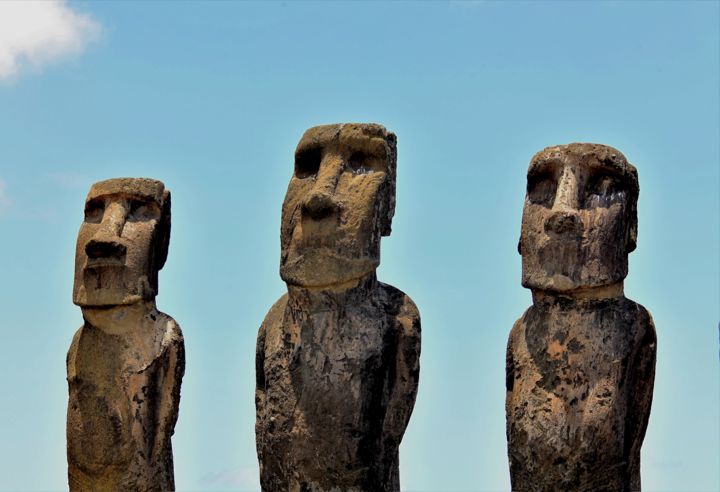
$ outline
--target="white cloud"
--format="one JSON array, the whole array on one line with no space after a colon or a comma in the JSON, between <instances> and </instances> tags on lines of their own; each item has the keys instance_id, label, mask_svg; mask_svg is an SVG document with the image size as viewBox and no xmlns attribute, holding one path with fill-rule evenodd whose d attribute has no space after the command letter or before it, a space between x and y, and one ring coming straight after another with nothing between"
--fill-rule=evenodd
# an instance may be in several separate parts
<instances>
[{"instance_id":1,"label":"white cloud","mask_svg":"<svg viewBox=\"0 0 720 492\"><path fill-rule=\"evenodd\" d=\"M66 0L29 1L14 0L0 0L0 79L11 79L27 66L38 68L44 65L67 56L81 53L88 42L97 37L100 31L100 25L87 15L73 11L68 5Z\"/></svg>"}]
</instances>

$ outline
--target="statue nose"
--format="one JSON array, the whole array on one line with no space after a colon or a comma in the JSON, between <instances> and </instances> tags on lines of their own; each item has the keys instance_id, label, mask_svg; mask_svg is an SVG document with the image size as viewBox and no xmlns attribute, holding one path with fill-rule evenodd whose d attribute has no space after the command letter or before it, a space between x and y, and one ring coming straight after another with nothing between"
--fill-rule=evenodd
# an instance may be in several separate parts
<instances>
[{"instance_id":1,"label":"statue nose","mask_svg":"<svg viewBox=\"0 0 720 492\"><path fill-rule=\"evenodd\" d=\"M321 219L330 215L338 211L339 207L337 203L329 193L323 192L313 192L310 197L306 200L303 206L303 210L311 217L314 219Z\"/></svg>"},{"instance_id":2,"label":"statue nose","mask_svg":"<svg viewBox=\"0 0 720 492\"><path fill-rule=\"evenodd\" d=\"M93 239L86 244L85 251L88 257L92 259L105 258L114 258L121 259L126 255L127 249L125 245L116 241L111 241L95 240Z\"/></svg>"},{"instance_id":3,"label":"statue nose","mask_svg":"<svg viewBox=\"0 0 720 492\"><path fill-rule=\"evenodd\" d=\"M569 234L573 233L579 235L581 231L581 222L576 214L565 212L556 212L545 222L545 231L557 234Z\"/></svg>"}]
</instances>

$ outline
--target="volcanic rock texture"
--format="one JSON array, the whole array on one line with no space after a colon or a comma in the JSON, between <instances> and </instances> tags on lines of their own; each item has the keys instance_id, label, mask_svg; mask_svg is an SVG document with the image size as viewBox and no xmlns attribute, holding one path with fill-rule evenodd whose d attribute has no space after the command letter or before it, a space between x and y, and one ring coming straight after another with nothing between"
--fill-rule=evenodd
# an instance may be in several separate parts
<instances>
[{"instance_id":1,"label":"volcanic rock texture","mask_svg":"<svg viewBox=\"0 0 720 492\"><path fill-rule=\"evenodd\" d=\"M259 331L256 358L256 436L263 491L399 491L398 449L413 409L419 379L420 330L419 312L410 298L396 288L377 281L375 272L380 260L380 236L389 235L395 200L396 137L379 125L349 124L315 127L307 131L297 147L294 172L283 204L281 274L289 290L269 311Z\"/></svg>"},{"instance_id":2,"label":"volcanic rock texture","mask_svg":"<svg viewBox=\"0 0 720 492\"><path fill-rule=\"evenodd\" d=\"M75 334L67 358L67 377L69 388L67 423L67 449L69 490L110 490L165 491L174 489L173 465L171 439L178 416L181 382L185 366L183 337L179 327L171 317L158 311L155 306L158 271L166 261L170 230L170 194L161 182L149 179L121 178L96 183L91 189L86 202L85 217L77 241L74 302L82 308L84 324Z\"/></svg>"},{"instance_id":3,"label":"volcanic rock texture","mask_svg":"<svg viewBox=\"0 0 720 492\"><path fill-rule=\"evenodd\" d=\"M507 352L506 404L507 434L512 487L515 491L588 490L627 491L640 489L640 450L648 423L652 398L656 352L656 337L651 315L641 306L623 296L623 280L627 274L627 254L635 248L637 229L636 205L638 193L637 172L616 149L596 144L573 144L548 148L535 155L530 165L519 249L523 259L523 285L533 291L533 304L515 324L510 334Z\"/></svg>"}]
</instances>

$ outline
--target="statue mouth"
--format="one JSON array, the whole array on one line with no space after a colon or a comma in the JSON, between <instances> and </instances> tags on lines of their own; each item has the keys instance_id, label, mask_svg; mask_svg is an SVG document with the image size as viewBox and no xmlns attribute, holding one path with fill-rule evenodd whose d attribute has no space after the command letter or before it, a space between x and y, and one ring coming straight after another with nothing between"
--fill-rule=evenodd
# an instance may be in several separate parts
<instances>
[{"instance_id":1,"label":"statue mouth","mask_svg":"<svg viewBox=\"0 0 720 492\"><path fill-rule=\"evenodd\" d=\"M539 263L547 274L551 276L558 274L565 277L573 278L577 273L577 265L582 261L582 244L579 238L573 237L572 238L554 239L549 240L539 249L538 254Z\"/></svg>"},{"instance_id":2,"label":"statue mouth","mask_svg":"<svg viewBox=\"0 0 720 492\"><path fill-rule=\"evenodd\" d=\"M103 258L87 258L86 265L85 269L95 269L116 268L120 268L125 267L124 258L108 257Z\"/></svg>"}]
</instances>

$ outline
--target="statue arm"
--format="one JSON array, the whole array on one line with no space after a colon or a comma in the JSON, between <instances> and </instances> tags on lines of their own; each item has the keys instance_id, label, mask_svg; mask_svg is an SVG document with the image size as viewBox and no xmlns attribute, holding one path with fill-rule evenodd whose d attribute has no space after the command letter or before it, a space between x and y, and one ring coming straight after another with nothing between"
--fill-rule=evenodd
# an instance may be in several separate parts
<instances>
[{"instance_id":1,"label":"statue arm","mask_svg":"<svg viewBox=\"0 0 720 492\"><path fill-rule=\"evenodd\" d=\"M257 423L261 422L265 408L265 392L266 394L264 365L265 357L265 350L266 330L264 322L259 329L256 345L255 363L256 379L255 401L256 411L256 421Z\"/></svg>"},{"instance_id":2,"label":"statue arm","mask_svg":"<svg viewBox=\"0 0 720 492\"><path fill-rule=\"evenodd\" d=\"M272 340L273 334L277 335L277 329L282 326L284 314L287 304L287 294L285 294L272 306L262 323L259 329L256 345L255 368L256 372L256 388L255 395L256 417L256 434L258 433L265 415L266 397L267 384L265 370L266 347L269 342L268 331Z\"/></svg>"},{"instance_id":3,"label":"statue arm","mask_svg":"<svg viewBox=\"0 0 720 492\"><path fill-rule=\"evenodd\" d=\"M165 444L169 446L170 438L174 433L174 429L178 419L181 385L185 369L185 356L184 339L180 327L172 320L173 327L168 329L169 338L162 359L163 367L157 372L158 411L157 431L154 449L154 456L159 457L163 451Z\"/></svg>"},{"instance_id":4,"label":"statue arm","mask_svg":"<svg viewBox=\"0 0 720 492\"><path fill-rule=\"evenodd\" d=\"M518 333L522 328L522 318L520 318L514 324L509 336L506 351L506 405L512 401L516 376L516 371L515 354L514 350Z\"/></svg>"},{"instance_id":5,"label":"statue arm","mask_svg":"<svg viewBox=\"0 0 720 492\"><path fill-rule=\"evenodd\" d=\"M506 420L506 439L509 444L510 438L511 423L514 419L513 413L515 381L517 378L517 369L515 359L515 348L517 341L518 332L522 329L522 317L514 323L509 336L506 351L506 398L505 402Z\"/></svg>"},{"instance_id":6,"label":"statue arm","mask_svg":"<svg viewBox=\"0 0 720 492\"><path fill-rule=\"evenodd\" d=\"M70 382L76 378L76 367L75 363L76 359L79 341L81 337L84 325L83 325L75 333L66 357L66 369L67 381Z\"/></svg>"},{"instance_id":7,"label":"statue arm","mask_svg":"<svg viewBox=\"0 0 720 492\"><path fill-rule=\"evenodd\" d=\"M256 379L255 400L256 415L255 426L255 433L256 437L255 441L256 447L256 451L262 476L263 465L264 461L264 438L266 407L266 385L265 362L265 349L267 330L265 320L259 329L256 345L255 364Z\"/></svg>"},{"instance_id":8,"label":"statue arm","mask_svg":"<svg viewBox=\"0 0 720 492\"><path fill-rule=\"evenodd\" d=\"M421 328L419 312L409 297L405 296L404 303L396 319L397 335L397 347L396 356L395 379L392 392L390 396L385 422L385 436L391 440L396 446L400 444L412 413L416 398L419 380L419 365L421 342Z\"/></svg>"},{"instance_id":9,"label":"statue arm","mask_svg":"<svg viewBox=\"0 0 720 492\"><path fill-rule=\"evenodd\" d=\"M644 327L639 346L635 356L634 364L630 369L635 376L632 380L634 384L629 386L628 401L628 428L626 432L626 444L629 448L629 455L630 467L629 471L632 490L640 490L640 448L644 439L649 420L653 394L655 370L657 341L654 323L650 314L641 307L643 314L646 318L643 322Z\"/></svg>"}]
</instances>

